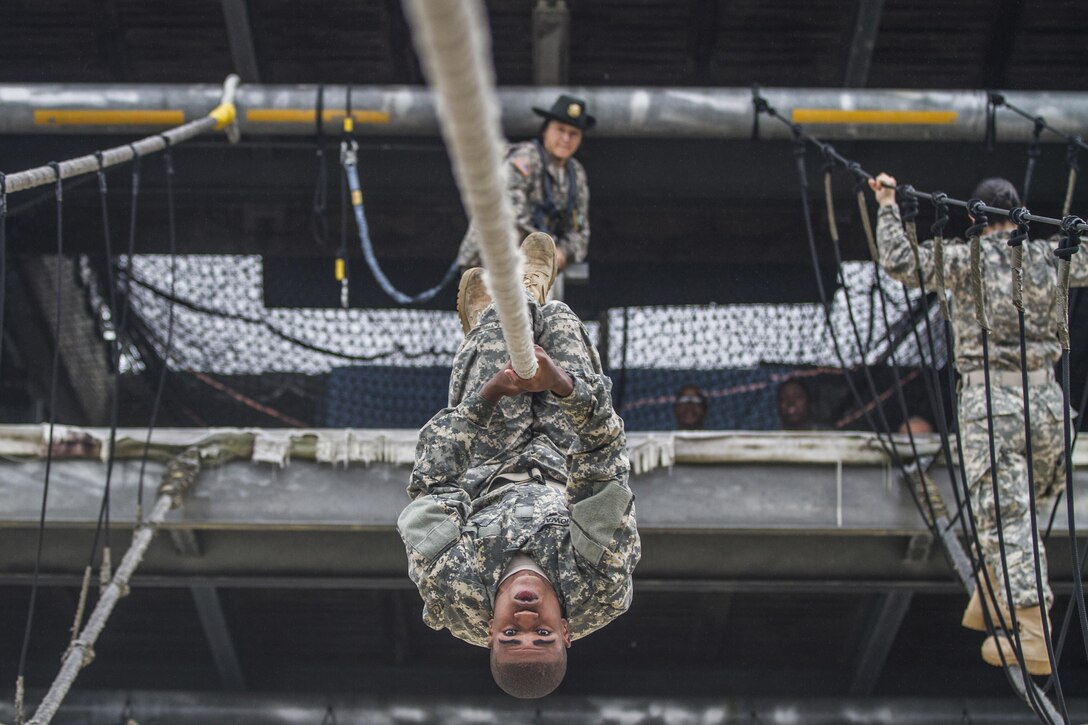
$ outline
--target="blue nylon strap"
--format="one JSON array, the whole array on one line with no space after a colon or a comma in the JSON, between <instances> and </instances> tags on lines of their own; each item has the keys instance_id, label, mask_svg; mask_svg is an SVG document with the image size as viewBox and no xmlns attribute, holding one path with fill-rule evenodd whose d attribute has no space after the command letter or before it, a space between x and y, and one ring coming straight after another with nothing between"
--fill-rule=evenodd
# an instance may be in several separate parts
<instances>
[{"instance_id":1,"label":"blue nylon strap","mask_svg":"<svg viewBox=\"0 0 1088 725\"><path fill-rule=\"evenodd\" d=\"M408 295L396 289L382 270L375 255L361 197L361 187L355 162L345 161L343 166L352 196L352 206L357 224L362 252L372 274L384 292L397 302L405 305L428 301L436 296L458 273L459 267L456 258L437 285L414 296ZM357 204L354 199L361 199Z\"/></svg>"}]
</instances>

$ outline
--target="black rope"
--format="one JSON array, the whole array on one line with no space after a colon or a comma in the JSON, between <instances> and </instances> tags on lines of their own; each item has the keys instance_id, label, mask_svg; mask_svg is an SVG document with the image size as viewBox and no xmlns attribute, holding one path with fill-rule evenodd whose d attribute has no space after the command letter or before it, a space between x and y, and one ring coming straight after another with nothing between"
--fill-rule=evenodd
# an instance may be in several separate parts
<instances>
[{"instance_id":1,"label":"black rope","mask_svg":"<svg viewBox=\"0 0 1088 725\"><path fill-rule=\"evenodd\" d=\"M138 488L143 489L146 468L152 435L157 421L162 398L169 367L169 361L172 350L175 318L175 305L171 301L168 306L166 339L163 349L160 373L152 407L138 478ZM173 181L174 171L170 138L162 136L166 144L163 153L167 202L168 232L170 261L169 278L169 293L172 298L175 292L177 259L177 240Z\"/></svg>"},{"instance_id":2,"label":"black rope","mask_svg":"<svg viewBox=\"0 0 1088 725\"><path fill-rule=\"evenodd\" d=\"M128 326L128 320L131 304L131 289L130 282L131 270L135 253L135 247L138 213L138 204L141 181L141 166L142 158L134 145L128 144L132 152L131 191L129 225L125 265L119 270L118 289L123 282L123 299L122 308L118 317L117 336L119 346L123 344ZM142 525L144 487L141 480L141 484L137 486L137 507L136 526ZM120 359L118 356L118 368Z\"/></svg>"},{"instance_id":3,"label":"black rope","mask_svg":"<svg viewBox=\"0 0 1088 725\"><path fill-rule=\"evenodd\" d=\"M621 355L620 374L615 391L615 409L622 414L625 400L628 374L627 369L628 336L629 324L629 320L628 307L624 306L622 309L623 321L623 331L621 341Z\"/></svg>"},{"instance_id":4,"label":"black rope","mask_svg":"<svg viewBox=\"0 0 1088 725\"><path fill-rule=\"evenodd\" d=\"M115 460L114 453L119 407L119 377L120 339L115 330L115 336L110 349L111 398L110 425L107 454L105 483L89 558L88 566L92 566L98 550L99 537L102 536L105 549L109 550L111 482ZM106 275L110 314L114 315L117 308L113 271L111 240L108 209L108 190L102 152L95 153L98 163L97 176L103 228ZM80 623L76 621L77 630Z\"/></svg>"},{"instance_id":5,"label":"black rope","mask_svg":"<svg viewBox=\"0 0 1088 725\"><path fill-rule=\"evenodd\" d=\"M810 142L819 147L824 146L819 141L804 133L800 126L792 124L775 112L773 108L767 107L764 103L765 112L790 126L794 134L795 140L801 139ZM1033 689L1033 684L1028 680L1025 672L1024 692L1029 704L1036 713L1042 718L1049 719L1049 716L1043 710L1037 699L1041 696ZM850 161L841 156L833 152L829 155L858 174L863 175L869 179L874 178L862 169L859 164ZM977 217L987 211L994 211L995 213L1007 216L1010 210L998 209L982 205L980 201L971 206L972 214ZM968 208L968 202L951 199L944 195L937 198L942 204L946 205L950 204ZM933 201L934 195L916 191L908 188L907 193L918 198L927 198ZM1056 220L1051 219L1044 217L1037 217L1034 215L1029 215L1031 220L1054 224ZM971 523L971 528L974 532L974 524L973 517L970 506L966 506ZM981 555L981 547L976 534L974 537L976 546L979 546L979 552ZM807 210L807 197L802 201ZM1011 673L1006 669L1006 675L1011 677ZM822 288L822 282L818 282L818 288ZM948 351L952 350L951 344L949 344ZM965 482L964 480L966 494L966 479ZM810 221L808 226L812 227ZM756 108L760 108L759 103ZM962 464L962 454L961 459Z\"/></svg>"},{"instance_id":6,"label":"black rope","mask_svg":"<svg viewBox=\"0 0 1088 725\"><path fill-rule=\"evenodd\" d=\"M823 308L825 323L831 337L834 351L843 372L843 377L854 399L871 430L878 433L877 440L889 458L899 464L899 457L893 450L889 449L879 431L850 374L831 317L830 301L820 271L820 265L808 196L808 181L805 160L805 150L800 126L790 125L794 133L794 153L799 182L804 224L819 297ZM862 364L862 369L865 373L873 390L876 407L881 408L880 399L866 366ZM765 112L774 114L774 109L767 106Z\"/></svg>"},{"instance_id":7,"label":"black rope","mask_svg":"<svg viewBox=\"0 0 1088 725\"><path fill-rule=\"evenodd\" d=\"M1072 443L1070 409L1070 379L1069 348L1067 344L1063 344L1061 363L1063 398L1063 431L1065 450L1066 503L1073 569L1074 597L1079 611L1082 636L1086 653L1088 657L1088 618L1083 587L1079 554L1076 543L1076 528L1074 494L1072 475ZM1079 226L1084 222L1077 217L1066 215L1061 224L1062 240L1058 248L1052 253L1067 264L1079 250ZM1069 314L1068 306L1065 312ZM1063 323L1068 324L1068 318Z\"/></svg>"},{"instance_id":8,"label":"black rope","mask_svg":"<svg viewBox=\"0 0 1088 725\"><path fill-rule=\"evenodd\" d=\"M1033 710L1042 718L1048 720L1035 696L1023 656L1020 631L1011 586L1006 552L997 474L996 453L994 434L989 356L988 331L982 327L981 334L983 355L984 391L986 406L991 485L995 511L995 527L998 539L999 559L1003 575L1005 600L1008 604L1010 623L1009 628L1004 628L1006 635L1010 632L1015 643L1013 648L1016 664L1020 667L1025 691ZM1003 665L1007 667L1003 650L998 646L998 653ZM1045 607L1045 603L1040 602L1040 607ZM1002 636L995 631L995 637ZM1062 701L1063 713L1066 707ZM996 606L994 611L1001 611Z\"/></svg>"},{"instance_id":9,"label":"black rope","mask_svg":"<svg viewBox=\"0 0 1088 725\"><path fill-rule=\"evenodd\" d=\"M1036 123L1042 123L1043 129L1066 140L1067 143L1074 144L1083 150L1088 150L1088 146L1082 137L1065 133L1048 124L1044 118L1031 114L1024 110L1010 103L1002 96L1000 105L1021 116Z\"/></svg>"},{"instance_id":10,"label":"black rope","mask_svg":"<svg viewBox=\"0 0 1088 725\"><path fill-rule=\"evenodd\" d=\"M980 330L983 356L984 390L987 424L990 479L995 512L995 527L998 540L998 551L1011 626L1005 630L1006 634L1011 631L1015 659L1023 678L1024 690L1033 709L1042 719L1045 715L1036 697L1024 660L1020 633L1009 573L997 472L997 462L992 403L992 388L989 352L989 331L982 320L978 320ZM983 202L977 198L966 203L968 211L975 223L965 231L972 245L980 245L980 236L989 223ZM1005 658L1002 649L997 647L999 656L1004 666ZM982 307L982 300L976 300L976 306ZM1040 601L1040 607L1045 607L1045 603ZM1061 706L1064 713L1065 709L1064 701ZM976 288L976 294L981 292Z\"/></svg>"},{"instance_id":11,"label":"black rope","mask_svg":"<svg viewBox=\"0 0 1088 725\"><path fill-rule=\"evenodd\" d=\"M925 473L921 467L914 434L908 425L906 431L912 456L918 471L918 479L923 495L924 501L919 500L917 493L911 484L912 476L903 463L899 461L901 474L907 483L912 497L930 531L935 537L939 537L940 532L937 526L938 517L928 488L924 482ZM835 161L830 155L835 152L829 144L821 150L825 159L825 193L829 196L826 200L828 213L829 234L840 270L842 270L842 260L839 236L834 218L834 208L830 193L831 170ZM893 377L893 387L903 420L909 419L909 411L898 370L895 353L890 339L888 357ZM874 284L885 329L890 331L891 325L887 310L887 302L880 277L879 260L873 258ZM872 332L873 321L877 304L872 304L870 310L870 341ZM853 310L849 295L845 295L849 315L853 316ZM859 342L859 350L863 367L868 350L861 351ZM846 289L845 279L843 281L844 294ZM909 310L911 301L907 300ZM894 443L889 440L894 448Z\"/></svg>"},{"instance_id":12,"label":"black rope","mask_svg":"<svg viewBox=\"0 0 1088 725\"><path fill-rule=\"evenodd\" d=\"M6 223L7 211L7 188L6 175L0 171L0 370L2 370L4 329L6 298L7 258Z\"/></svg>"},{"instance_id":13,"label":"black rope","mask_svg":"<svg viewBox=\"0 0 1088 725\"><path fill-rule=\"evenodd\" d=\"M318 86L316 101L315 114L315 146L318 170L313 197L311 217L311 229L314 240L318 247L323 249L327 247L328 241L328 224L325 214L327 208L328 184L327 163L325 149L324 114L324 97L325 85Z\"/></svg>"},{"instance_id":14,"label":"black rope","mask_svg":"<svg viewBox=\"0 0 1088 725\"><path fill-rule=\"evenodd\" d=\"M1023 286L1023 244L1029 237L1029 223L1024 219L1028 213L1026 206L1013 209L1010 217L1017 225L1017 230L1008 240L1007 245L1017 250L1021 259L1019 279L1014 281L1021 289L1013 291L1018 303L1017 308L1022 394L1023 400L1029 519L1032 533L1032 550L1036 589L1040 609L1044 640L1052 673L1051 679L1064 716L1068 722L1068 714L1058 672L1058 664L1051 638L1051 630L1044 592L1035 488L1033 440L1032 435L1026 337L1026 324L1021 291Z\"/></svg>"},{"instance_id":15,"label":"black rope","mask_svg":"<svg viewBox=\"0 0 1088 725\"><path fill-rule=\"evenodd\" d=\"M1004 103L1004 98L1001 94L990 92L987 97L985 135L984 140L986 151L993 152L996 141L996 108Z\"/></svg>"},{"instance_id":16,"label":"black rope","mask_svg":"<svg viewBox=\"0 0 1088 725\"><path fill-rule=\"evenodd\" d=\"M1040 135L1046 126L1045 118L1037 117L1033 120L1034 125L1033 129L1032 140L1027 149L1028 162L1025 171L1025 175L1022 190L1021 202L1024 206L1027 204L1036 165L1041 153Z\"/></svg>"},{"instance_id":17,"label":"black rope","mask_svg":"<svg viewBox=\"0 0 1088 725\"><path fill-rule=\"evenodd\" d=\"M48 165L53 169L55 178L56 218L56 239L55 266L56 280L54 329L54 343L49 400L50 415L41 508L38 526L35 560L29 604L17 670L17 681L23 681L33 625L41 564L53 453L53 442L57 409L57 393L60 363L60 334L62 319L63 289L63 183L59 163L53 162Z\"/></svg>"},{"instance_id":18,"label":"black rope","mask_svg":"<svg viewBox=\"0 0 1088 725\"><path fill-rule=\"evenodd\" d=\"M961 497L956 474L957 470L952 458L950 440L954 433L960 453L958 460L959 481L966 481L958 424L949 432L939 371L937 364L936 343L927 308L923 313L922 317L930 359L929 374L923 376L923 383L933 412L941 443L942 454L944 458L956 506L956 512L948 522L949 530L959 520L965 537L968 533L963 518L966 497ZM913 225L919 213L918 198L905 194L901 201L903 221ZM907 285L901 284L912 331L924 366L925 357L918 331L913 308L910 304ZM937 213L937 220L931 228L937 237L943 239L943 229L948 220L947 207L940 207ZM951 344L946 342L946 365L949 375L949 390L954 392L954 357ZM916 264L915 279L922 299L926 299L929 294L920 265ZM865 176L858 172L857 164L850 166L860 185L865 182ZM943 314L947 301L941 298L938 302ZM912 244L916 244L918 239L912 238ZM942 290L938 294L944 295L946 291Z\"/></svg>"},{"instance_id":19,"label":"black rope","mask_svg":"<svg viewBox=\"0 0 1088 725\"><path fill-rule=\"evenodd\" d=\"M234 313L217 310L183 298L162 289L132 274L130 282L173 304L201 314L206 314L220 318L261 326L275 336L304 349L346 360L360 362L370 362L387 359L398 354L406 358L418 358L430 355L450 355L454 351L433 348L412 352L406 351L399 342L394 344L393 350L372 355L355 355L314 344L293 336L281 330L262 318L252 317L239 313Z\"/></svg>"}]
</instances>

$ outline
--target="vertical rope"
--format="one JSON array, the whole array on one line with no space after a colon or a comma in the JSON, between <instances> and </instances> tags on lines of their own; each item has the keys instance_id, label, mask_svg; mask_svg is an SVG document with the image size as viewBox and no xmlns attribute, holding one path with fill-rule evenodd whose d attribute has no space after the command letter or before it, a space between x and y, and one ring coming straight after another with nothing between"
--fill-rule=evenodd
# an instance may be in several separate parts
<instances>
[{"instance_id":1,"label":"vertical rope","mask_svg":"<svg viewBox=\"0 0 1088 725\"><path fill-rule=\"evenodd\" d=\"M514 369L521 378L531 378L537 369L529 318L522 281L522 263L517 250L514 213L506 191L502 169L504 141L501 130L500 113L494 90L494 71L490 61L490 46L482 4L477 0L450 2L446 0L406 0L405 5L412 26L414 42L425 72L436 94L436 104L444 138L449 149L455 173L468 214L479 230L482 259L490 274L491 291Z\"/></svg>"},{"instance_id":2,"label":"vertical rope","mask_svg":"<svg viewBox=\"0 0 1088 725\"><path fill-rule=\"evenodd\" d=\"M1032 533L1032 549L1036 591L1042 613L1041 619L1045 644L1056 695L1066 721L1068 717L1065 700L1058 673L1058 664L1051 639L1051 632L1042 576L1038 518L1036 507L1034 464L1026 339L1026 325L1023 301L1023 242L1028 241L1029 231L1026 208L1018 207L1010 211L1010 218L1017 223L1017 230L1008 241L1012 255L1011 263L1013 279L1013 301L1017 311L1019 339L1022 396L1023 400L1029 519Z\"/></svg>"},{"instance_id":3,"label":"vertical rope","mask_svg":"<svg viewBox=\"0 0 1088 725\"><path fill-rule=\"evenodd\" d=\"M3 339L5 326L4 324L6 301L7 255L6 227L7 205L7 185L6 176L0 171L0 366L2 366Z\"/></svg>"},{"instance_id":4,"label":"vertical rope","mask_svg":"<svg viewBox=\"0 0 1088 725\"><path fill-rule=\"evenodd\" d=\"M167 466L158 490L158 497L146 523L138 529L113 578L103 591L83 630L63 657L61 668L28 725L47 725L56 713L80 671L93 658L93 648L118 601L127 594L129 582L165 516L173 508L179 506L185 493L194 485L201 468L200 447L194 446L177 455Z\"/></svg>"},{"instance_id":5,"label":"vertical rope","mask_svg":"<svg viewBox=\"0 0 1088 725\"><path fill-rule=\"evenodd\" d=\"M1070 215L1072 204L1079 168L1078 154L1080 149L1076 143L1070 143L1067 153L1067 159L1068 171L1066 192L1063 204L1062 211L1063 217Z\"/></svg>"},{"instance_id":6,"label":"vertical rope","mask_svg":"<svg viewBox=\"0 0 1088 725\"><path fill-rule=\"evenodd\" d=\"M1079 229L1083 222L1080 218L1067 215L1061 220L1062 244L1054 252L1059 258L1058 299L1059 309L1062 317L1058 335L1062 345L1063 428L1065 452L1066 501L1072 561L1075 606L1079 610L1081 629L1086 655L1088 655L1088 614L1083 587L1080 553L1077 548L1075 509L1072 470L1072 443L1070 405L1070 367L1069 363L1070 345L1068 326L1068 289L1070 273L1070 256L1079 251Z\"/></svg>"},{"instance_id":7,"label":"vertical rope","mask_svg":"<svg viewBox=\"0 0 1088 725\"><path fill-rule=\"evenodd\" d=\"M53 442L56 419L56 406L60 361L60 332L62 321L63 287L63 182L59 163L54 162L49 165L53 169L56 204L56 238L55 267L56 279L54 330L54 344L50 388L50 418L48 430L45 470L34 567L30 598L17 671L15 723L22 725L24 720L22 711L24 691L25 669L33 625L39 580L53 452Z\"/></svg>"},{"instance_id":8,"label":"vertical rope","mask_svg":"<svg viewBox=\"0 0 1088 725\"><path fill-rule=\"evenodd\" d=\"M173 186L173 178L174 172L171 149L168 143L163 156L164 161L167 196L168 228L169 246L171 260L169 272L167 330L162 359L162 365L153 403L138 476L138 488L142 492L151 439L157 420L167 376L174 335L177 249L177 241Z\"/></svg>"}]
</instances>

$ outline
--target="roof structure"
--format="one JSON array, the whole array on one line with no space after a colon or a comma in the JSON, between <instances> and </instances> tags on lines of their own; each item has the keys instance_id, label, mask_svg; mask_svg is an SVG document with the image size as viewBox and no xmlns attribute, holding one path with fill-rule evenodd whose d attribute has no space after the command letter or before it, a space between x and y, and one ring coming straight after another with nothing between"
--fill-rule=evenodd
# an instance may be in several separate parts
<instances>
[{"instance_id":1,"label":"roof structure","mask_svg":"<svg viewBox=\"0 0 1088 725\"><path fill-rule=\"evenodd\" d=\"M381 430L351 431L340 397L377 409L373 391L393 386L442 399L442 368L459 341L451 294L413 310L395 309L373 283L341 215L335 122L319 137L296 124L290 134L250 133L238 145L208 136L174 148L172 196L161 157L143 159L136 212L129 170L111 169L106 203L114 253L134 252L133 281L120 301L109 296L101 200L92 175L66 183L63 208L64 260L53 261L58 217L50 187L11 195L7 211L7 306L0 363L0 422L37 424L53 413L70 428L54 470L27 684L32 702L51 679L67 643L105 478L101 455L111 412L110 342L128 309L119 416L135 446L155 410L159 417L156 440L179 447L221 426L260 445L256 456L205 471L182 509L170 514L56 722L316 722L558 722L631 723L1034 722L1001 673L978 660L979 638L957 626L965 597L905 488L870 435L838 431L814 434L631 434L644 551L631 612L572 651L570 675L557 697L525 710L497 697L481 654L423 626L395 531L414 434L395 400ZM1023 92L1039 104L1029 109L1084 134L1086 5L1070 0L813 0L486 0L497 83L511 98L564 87L601 99L714 98L729 116L698 115L699 133L665 130L641 135L607 117L579 152L592 188L589 284L568 285L568 299L591 323L632 420L650 428L670 425L670 397L681 382L699 379L715 402L757 387L761 398L736 397L735 408L761 408L753 428L774 426L773 385L798 371L838 364L821 326L818 283L838 294L838 329L861 323L885 394L893 368L880 341L891 327L900 367L918 363L904 304L881 320L853 180L836 171L831 202L847 266L835 268L822 196L822 159L810 149L807 192L801 192L789 135L764 118L755 139L748 89L758 83L785 113L807 92L854 100L867 89L946 112L954 106L977 135L950 140L920 125L807 125L865 168L965 199L982 175L1024 180L1031 123L999 108L993 150L985 142L985 91ZM361 98L426 96L408 24L396 0L150 0L57 0L7 7L0 35L0 168L8 173L130 142L140 134L18 120L14 109L58 104L69 93L145 99L167 91L201 99L231 71L263 99L291 93L340 103L349 84ZM433 285L451 259L467 223L444 147L433 126L375 129L359 124L359 164L377 256L395 282L410 291ZM0 683L12 683L28 602L44 466L41 428L0 429ZM1035 167L1031 209L1057 217L1067 182L1067 144L1046 135ZM110 536L115 555L130 540L139 459L115 466ZM1060 661L1072 717L1088 720L1088 667L1074 629ZM1071 600L1071 556L1060 514L1048 549L1060 614ZM173 237L181 253L175 347L166 355L165 258ZM1088 374L1084 300L1074 300L1073 398ZM342 311L332 269L342 235L349 241L352 309ZM861 425L838 382L826 401L829 420ZM801 193L811 200L819 255L813 266L804 232ZM1088 525L1083 463L1076 457L1077 521ZM527 106L506 124L526 136L535 121ZM726 364L740 370L776 364L749 377L713 377ZM846 292L858 303L856 321L841 319ZM146 471L149 492L163 465L152 460ZM340 367L364 366L365 387ZM1082 184L1074 188L1074 211L1085 206ZM961 233L967 219L955 214L949 233ZM169 382L158 405L158 376ZM5 700L0 721L14 720Z\"/></svg>"}]
</instances>

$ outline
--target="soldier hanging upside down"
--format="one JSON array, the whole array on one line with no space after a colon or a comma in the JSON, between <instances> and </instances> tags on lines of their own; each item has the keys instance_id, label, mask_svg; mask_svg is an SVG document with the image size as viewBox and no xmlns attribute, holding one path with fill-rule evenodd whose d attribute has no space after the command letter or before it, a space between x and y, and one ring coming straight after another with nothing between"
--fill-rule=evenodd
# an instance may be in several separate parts
<instances>
[{"instance_id":1,"label":"soldier hanging upside down","mask_svg":"<svg viewBox=\"0 0 1088 725\"><path fill-rule=\"evenodd\" d=\"M610 383L583 325L564 303L544 301L556 273L554 241L547 234L533 233L522 244L538 371L531 379L523 380L510 368L504 338L480 268L466 270L458 292L458 308L466 338L453 363L448 406L422 428L408 491L413 500L399 516L398 529L407 549L410 576L424 601L423 620L434 629L446 628L459 639L490 649L492 675L503 690L517 697L543 697L561 683L571 642L604 626L627 610L632 600L632 573L641 555L622 422L611 406Z\"/></svg>"},{"instance_id":2,"label":"soldier hanging upside down","mask_svg":"<svg viewBox=\"0 0 1088 725\"><path fill-rule=\"evenodd\" d=\"M574 155L580 147L584 133L594 127L596 119L587 113L585 100L561 94L549 109L533 108L535 113L545 119L537 138L512 145L508 151L504 168L507 188L514 210L519 237L539 230L552 235L557 245L557 267L561 271L568 262L583 262L588 252L590 229L588 216L589 192L586 172ZM480 264L478 230L471 222L458 253L458 261L462 269Z\"/></svg>"},{"instance_id":3,"label":"soldier hanging upside down","mask_svg":"<svg viewBox=\"0 0 1088 725\"><path fill-rule=\"evenodd\" d=\"M1054 601L1047 580L1046 550L1040 546L1040 565L1045 607L1041 607L1037 591L1032 539L1039 534L1031 529L1018 314L1013 302L1012 251L1007 243L1016 225L1005 218L984 228L981 237L981 267L986 313L990 322L989 355L996 473L1005 556L1026 668L1034 675L1051 673L1042 621ZM972 268L968 244L950 242L943 252L943 270L946 287L951 293L955 364L960 376L958 406L970 502L986 565L978 572L984 587L995 589L1005 627L1010 623L997 529L997 511L993 494L981 330L972 313L975 304L971 291ZM1061 354L1057 331L1061 310L1054 300L1058 282L1057 260L1048 241L1023 241L1023 291L1034 482L1039 510L1045 511L1064 486L1063 441L1063 394L1054 377L1054 367ZM880 205L877 234L881 265L891 276L909 286L918 286L914 255L896 204L893 177L882 173L869 182ZM972 194L987 206L1010 209L1021 205L1017 189L1006 179L985 179ZM995 627L1000 626L989 595L976 589L963 616L963 627L986 632L985 606ZM994 666L1017 662L1010 638L1000 634L986 638L982 650L983 659ZM927 290L935 290L936 266L932 239L917 246L922 275ZM1070 285L1088 287L1088 252L1083 251L1072 258Z\"/></svg>"}]
</instances>

